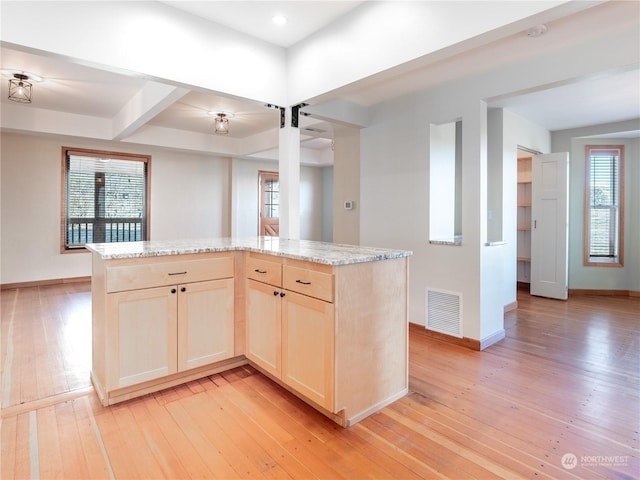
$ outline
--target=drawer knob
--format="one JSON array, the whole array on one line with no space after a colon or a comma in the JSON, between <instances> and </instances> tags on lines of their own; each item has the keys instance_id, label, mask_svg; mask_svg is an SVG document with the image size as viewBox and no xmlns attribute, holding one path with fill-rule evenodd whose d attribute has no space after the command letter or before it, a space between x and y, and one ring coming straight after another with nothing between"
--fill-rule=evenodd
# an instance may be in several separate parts
<instances>
[{"instance_id":1,"label":"drawer knob","mask_svg":"<svg viewBox=\"0 0 640 480\"><path fill-rule=\"evenodd\" d=\"M299 280L296 280L296 284L297 283L304 285L309 285L312 283L310 282L305 282L301 280L297 279Z\"/></svg>"},{"instance_id":2,"label":"drawer knob","mask_svg":"<svg viewBox=\"0 0 640 480\"><path fill-rule=\"evenodd\" d=\"M168 273L169 276L180 275L184 275L188 273L185 271L182 272Z\"/></svg>"},{"instance_id":3,"label":"drawer knob","mask_svg":"<svg viewBox=\"0 0 640 480\"><path fill-rule=\"evenodd\" d=\"M257 273L261 274L265 274L268 272L266 271L265 271L258 269L253 270Z\"/></svg>"}]
</instances>

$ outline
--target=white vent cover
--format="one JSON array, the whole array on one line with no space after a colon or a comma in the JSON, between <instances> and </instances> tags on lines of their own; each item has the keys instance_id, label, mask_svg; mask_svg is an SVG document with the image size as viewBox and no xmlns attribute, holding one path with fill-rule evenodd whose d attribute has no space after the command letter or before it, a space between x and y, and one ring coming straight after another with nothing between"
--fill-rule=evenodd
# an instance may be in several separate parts
<instances>
[{"instance_id":1,"label":"white vent cover","mask_svg":"<svg viewBox=\"0 0 640 480\"><path fill-rule=\"evenodd\" d=\"M462 295L461 293L438 290L426 288L426 328L432 330L449 335L462 338Z\"/></svg>"}]
</instances>

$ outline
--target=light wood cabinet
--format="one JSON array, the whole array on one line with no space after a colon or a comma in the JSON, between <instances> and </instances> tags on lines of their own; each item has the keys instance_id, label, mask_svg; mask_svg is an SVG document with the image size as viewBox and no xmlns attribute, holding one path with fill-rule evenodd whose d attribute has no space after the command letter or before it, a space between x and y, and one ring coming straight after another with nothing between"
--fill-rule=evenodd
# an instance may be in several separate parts
<instances>
[{"instance_id":1,"label":"light wood cabinet","mask_svg":"<svg viewBox=\"0 0 640 480\"><path fill-rule=\"evenodd\" d=\"M146 289L113 293L107 296L107 316L111 321L107 347L111 367L108 372L108 378L105 386L107 389L123 387L169 375L177 372L177 306L175 288L158 287Z\"/></svg>"},{"instance_id":2,"label":"light wood cabinet","mask_svg":"<svg viewBox=\"0 0 640 480\"><path fill-rule=\"evenodd\" d=\"M101 401L105 406L230 369L250 362L272 379L344 427L355 423L406 394L408 390L408 355L407 290L408 258L404 256L381 260L332 265L254 251L227 251L207 253L110 258L94 250L92 282L92 380ZM346 262L350 260L350 252L345 252Z\"/></svg>"},{"instance_id":3,"label":"light wood cabinet","mask_svg":"<svg viewBox=\"0 0 640 480\"><path fill-rule=\"evenodd\" d=\"M334 329L335 321L333 304L325 301L285 290L282 309L282 381L298 392L329 411L334 411L334 384L335 380L334 363Z\"/></svg>"},{"instance_id":4,"label":"light wood cabinet","mask_svg":"<svg viewBox=\"0 0 640 480\"><path fill-rule=\"evenodd\" d=\"M208 372L205 368L234 357L234 266L233 257L217 255L191 259L140 259L109 261L94 260L94 274L92 284L93 312L93 354L92 379L102 403L107 405L185 381L185 376L202 376ZM203 280L170 284L177 279L188 280ZM230 277L205 280L217 276Z\"/></svg>"},{"instance_id":5,"label":"light wood cabinet","mask_svg":"<svg viewBox=\"0 0 640 480\"><path fill-rule=\"evenodd\" d=\"M280 295L281 291L275 286L249 279L247 291L247 307L246 356L265 371L277 378L281 378L281 320L282 304Z\"/></svg>"},{"instance_id":6,"label":"light wood cabinet","mask_svg":"<svg viewBox=\"0 0 640 480\"><path fill-rule=\"evenodd\" d=\"M234 282L232 278L178 285L178 371L183 371L233 357L234 353Z\"/></svg>"},{"instance_id":7,"label":"light wood cabinet","mask_svg":"<svg viewBox=\"0 0 640 480\"><path fill-rule=\"evenodd\" d=\"M247 332L246 356L256 366L281 384L343 426L352 424L407 393L408 384L407 357L408 353L407 304L407 262L405 258L349 265L331 266L286 258L270 257L261 254L247 253Z\"/></svg>"},{"instance_id":8,"label":"light wood cabinet","mask_svg":"<svg viewBox=\"0 0 640 480\"><path fill-rule=\"evenodd\" d=\"M333 305L325 300L333 297L332 267L324 266L324 272L317 271L319 267L300 262L293 266L251 255L247 261L248 270L247 337L246 355L257 366L322 407L332 411L334 406L333 389L334 371L333 367L334 325ZM297 293L293 290L304 291L305 295Z\"/></svg>"}]
</instances>

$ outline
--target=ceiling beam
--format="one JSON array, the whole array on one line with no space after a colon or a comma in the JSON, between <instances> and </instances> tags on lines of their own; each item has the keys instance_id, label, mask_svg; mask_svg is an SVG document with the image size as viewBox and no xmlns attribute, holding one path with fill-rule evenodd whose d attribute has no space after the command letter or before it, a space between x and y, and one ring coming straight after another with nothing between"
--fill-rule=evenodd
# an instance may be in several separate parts
<instances>
[{"instance_id":1,"label":"ceiling beam","mask_svg":"<svg viewBox=\"0 0 640 480\"><path fill-rule=\"evenodd\" d=\"M369 108L344 100L334 100L322 104L305 106L302 113L313 118L356 128L364 128L368 126L370 121Z\"/></svg>"},{"instance_id":2,"label":"ceiling beam","mask_svg":"<svg viewBox=\"0 0 640 480\"><path fill-rule=\"evenodd\" d=\"M117 115L112 119L113 129L113 140L122 140L130 135L154 117L188 93L189 89L162 84L157 82L149 81L125 104Z\"/></svg>"}]
</instances>

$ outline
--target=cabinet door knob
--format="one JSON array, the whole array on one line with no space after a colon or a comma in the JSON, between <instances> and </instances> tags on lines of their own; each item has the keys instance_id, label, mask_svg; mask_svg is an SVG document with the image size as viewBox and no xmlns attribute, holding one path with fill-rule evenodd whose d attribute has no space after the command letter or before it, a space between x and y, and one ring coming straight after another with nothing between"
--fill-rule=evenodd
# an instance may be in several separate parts
<instances>
[{"instance_id":1,"label":"cabinet door knob","mask_svg":"<svg viewBox=\"0 0 640 480\"><path fill-rule=\"evenodd\" d=\"M277 293L279 292L275 291L273 292L274 296L277 296L279 294Z\"/></svg>"},{"instance_id":2,"label":"cabinet door knob","mask_svg":"<svg viewBox=\"0 0 640 480\"><path fill-rule=\"evenodd\" d=\"M172 288L170 292L173 294L175 294L177 290L174 288Z\"/></svg>"},{"instance_id":3,"label":"cabinet door knob","mask_svg":"<svg viewBox=\"0 0 640 480\"><path fill-rule=\"evenodd\" d=\"M183 292L187 291L186 290L186 287L181 287L180 291Z\"/></svg>"},{"instance_id":4,"label":"cabinet door knob","mask_svg":"<svg viewBox=\"0 0 640 480\"><path fill-rule=\"evenodd\" d=\"M280 297L284 297L285 296L285 292L280 292Z\"/></svg>"}]
</instances>

